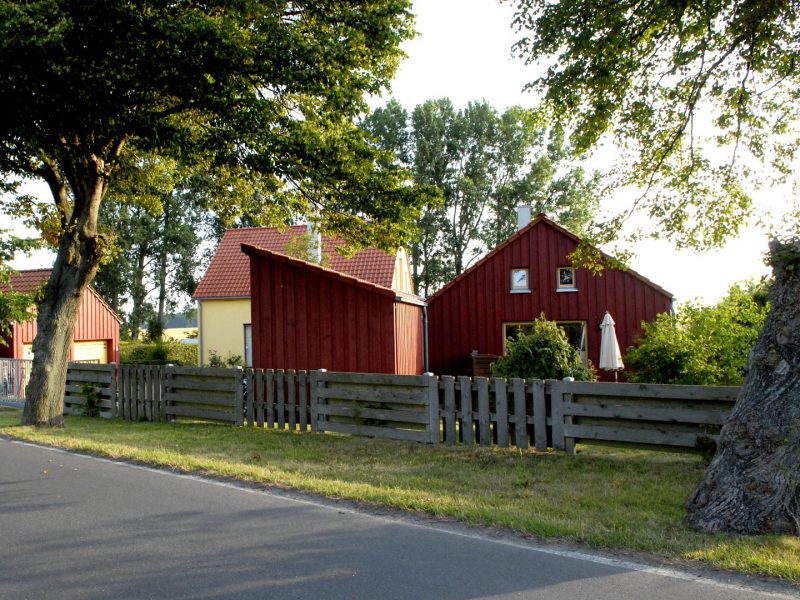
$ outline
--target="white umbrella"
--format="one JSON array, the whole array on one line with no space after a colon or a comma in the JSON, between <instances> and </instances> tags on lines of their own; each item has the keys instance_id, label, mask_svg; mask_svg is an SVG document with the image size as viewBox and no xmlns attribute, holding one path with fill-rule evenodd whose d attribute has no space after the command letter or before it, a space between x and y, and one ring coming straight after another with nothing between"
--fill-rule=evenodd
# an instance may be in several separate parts
<instances>
[{"instance_id":1,"label":"white umbrella","mask_svg":"<svg viewBox=\"0 0 800 600\"><path fill-rule=\"evenodd\" d=\"M615 381L617 376L616 371L622 370L624 366L615 331L615 323L610 314L606 311L603 319L600 325L602 331L600 353L599 368L605 370L611 370L615 371Z\"/></svg>"}]
</instances>

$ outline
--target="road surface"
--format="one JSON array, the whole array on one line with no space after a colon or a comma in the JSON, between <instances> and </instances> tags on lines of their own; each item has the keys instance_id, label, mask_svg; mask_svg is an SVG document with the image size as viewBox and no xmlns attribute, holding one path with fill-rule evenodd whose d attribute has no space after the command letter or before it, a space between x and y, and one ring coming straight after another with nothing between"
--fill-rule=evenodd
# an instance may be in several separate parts
<instances>
[{"instance_id":1,"label":"road surface","mask_svg":"<svg viewBox=\"0 0 800 600\"><path fill-rule=\"evenodd\" d=\"M742 582L731 583L548 546L541 547L513 538L497 538L462 527L409 517L381 516L326 501L159 471L0 439L0 599L143 599L356 598L383 599L544 598L548 600L612 599L685 600L753 600L800 596L795 588L748 589Z\"/></svg>"}]
</instances>

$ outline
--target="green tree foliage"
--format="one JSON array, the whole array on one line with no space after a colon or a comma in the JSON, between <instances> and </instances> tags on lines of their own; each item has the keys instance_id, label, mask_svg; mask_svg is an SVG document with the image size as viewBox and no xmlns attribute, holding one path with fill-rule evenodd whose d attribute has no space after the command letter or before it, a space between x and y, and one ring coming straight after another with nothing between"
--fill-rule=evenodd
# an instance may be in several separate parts
<instances>
[{"instance_id":1,"label":"green tree foliage","mask_svg":"<svg viewBox=\"0 0 800 600\"><path fill-rule=\"evenodd\" d=\"M11 284L11 277L14 271L9 265L16 251L28 252L38 247L39 243L34 240L28 240L9 235L7 231L0 229L0 345L7 345L7 338L11 331L11 321L22 322L33 319L30 309L35 303L37 295L33 293L16 292Z\"/></svg>"},{"instance_id":2,"label":"green tree foliage","mask_svg":"<svg viewBox=\"0 0 800 600\"><path fill-rule=\"evenodd\" d=\"M643 333L636 346L628 349L625 358L626 365L630 370L626 377L630 382L699 385L742 385L746 373L748 356L765 321L769 308L767 299L768 285L763 282L759 284L735 285L730 288L727 296L714 306L703 306L688 302L680 306L674 314L661 314L651 323L643 323Z\"/></svg>"},{"instance_id":3,"label":"green tree foliage","mask_svg":"<svg viewBox=\"0 0 800 600\"><path fill-rule=\"evenodd\" d=\"M644 3L585 0L507 0L517 8L513 25L521 36L514 49L527 63L547 65L545 73L528 86L542 95L547 117L569 125L576 148L583 151L598 143L607 132L613 134L624 157L616 185L631 185L650 192L633 208L643 208L657 224L653 229L687 246L704 247L716 245L737 232L751 208L751 199L744 184L752 174L756 183L764 180L763 169L751 174L751 165L771 165L778 177L791 172L797 143L796 126L800 112L800 71L796 68L800 30L796 4L789 2L717 2L656 0ZM618 232L613 223L607 234Z\"/></svg>"},{"instance_id":4,"label":"green tree foliage","mask_svg":"<svg viewBox=\"0 0 800 600\"><path fill-rule=\"evenodd\" d=\"M392 77L401 57L400 42L412 35L409 0L313 1L170 3L141 0L106 2L95 0L36 0L0 2L0 103L6 112L0 123L0 176L42 178L52 191L53 208L46 233L58 249L54 269L38 311L38 332L34 347L35 360L23 420L33 424L62 424L61 405L70 334L81 296L94 277L101 261L114 251L114 240L97 227L103 198L117 181L118 167L132 155L175 161L197 173L227 172L237 180L253 179L270 192L271 204L301 209L321 222L324 229L358 243L389 249L403 242L412 231L422 197L402 171L385 167L385 153L370 146L353 120L366 109L364 94L378 94ZM231 220L242 211L237 194L222 194L213 210ZM16 214L30 214L28 200L22 198L7 209Z\"/></svg>"},{"instance_id":5,"label":"green tree foliage","mask_svg":"<svg viewBox=\"0 0 800 600\"><path fill-rule=\"evenodd\" d=\"M570 229L581 234L597 208L597 176L587 177L583 170L571 163L569 150L560 127L548 131L530 110L512 107L501 113L485 102L472 102L458 111L447 98L420 103L410 114L395 100L390 100L385 107L377 109L362 123L383 148L392 151L401 163L410 169L417 184L432 186L442 191L443 201L427 205L417 223L417 235L410 247L414 279L420 294L428 295L462 272L481 255L509 237L516 229L516 207L521 204L532 204L534 213L545 212Z\"/></svg>"},{"instance_id":6,"label":"green tree foliage","mask_svg":"<svg viewBox=\"0 0 800 600\"><path fill-rule=\"evenodd\" d=\"M543 315L531 324L530 330L521 333L516 340L511 339L507 340L506 354L491 365L492 375L499 377L512 378L561 379L570 376L580 381L590 381L596 379L593 367L584 367L578 352L569 342L563 329L554 322L546 320Z\"/></svg>"}]
</instances>

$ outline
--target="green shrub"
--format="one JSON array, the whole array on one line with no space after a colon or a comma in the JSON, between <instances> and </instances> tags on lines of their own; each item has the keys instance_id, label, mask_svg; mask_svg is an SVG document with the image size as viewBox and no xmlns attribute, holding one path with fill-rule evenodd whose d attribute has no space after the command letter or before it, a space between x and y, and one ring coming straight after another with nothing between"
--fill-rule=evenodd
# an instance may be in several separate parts
<instances>
[{"instance_id":1,"label":"green shrub","mask_svg":"<svg viewBox=\"0 0 800 600\"><path fill-rule=\"evenodd\" d=\"M99 416L100 412L100 393L97 387L91 383L83 383L81 386L81 394L85 399L85 403L83 409L83 416L95 418Z\"/></svg>"},{"instance_id":2,"label":"green shrub","mask_svg":"<svg viewBox=\"0 0 800 600\"><path fill-rule=\"evenodd\" d=\"M230 351L226 357L222 357L213 349L209 351L209 356L208 367L220 368L247 367L241 355L235 355L230 353Z\"/></svg>"},{"instance_id":3,"label":"green shrub","mask_svg":"<svg viewBox=\"0 0 800 600\"><path fill-rule=\"evenodd\" d=\"M642 323L643 334L637 341L637 346L627 350L625 362L630 371L626 376L629 381L639 383L656 383L698 385L742 385L746 373L748 357L766 317L769 307L767 300L768 283L762 282L756 284L736 285L731 287L727 296L715 305L706 307L691 303L681 304L673 315L661 314L651 323Z\"/></svg>"},{"instance_id":4,"label":"green shrub","mask_svg":"<svg viewBox=\"0 0 800 600\"><path fill-rule=\"evenodd\" d=\"M173 364L183 366L193 366L198 364L198 346L194 344L183 344L171 341L158 343L144 342L120 342L120 362L130 364Z\"/></svg>"},{"instance_id":5,"label":"green shrub","mask_svg":"<svg viewBox=\"0 0 800 600\"><path fill-rule=\"evenodd\" d=\"M581 381L588 381L597 379L592 366L584 366L578 352L569 342L564 332L555 322L546 320L543 315L533 322L531 330L520 334L517 340L509 339L506 355L492 364L492 375L499 377L511 378L562 379L569 376Z\"/></svg>"}]
</instances>

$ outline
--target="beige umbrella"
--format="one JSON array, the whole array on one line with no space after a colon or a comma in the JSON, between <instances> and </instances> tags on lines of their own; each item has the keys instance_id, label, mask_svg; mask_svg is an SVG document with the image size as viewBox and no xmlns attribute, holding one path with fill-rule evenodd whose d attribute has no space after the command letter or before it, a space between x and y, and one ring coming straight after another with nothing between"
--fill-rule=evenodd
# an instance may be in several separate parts
<instances>
[{"instance_id":1,"label":"beige umbrella","mask_svg":"<svg viewBox=\"0 0 800 600\"><path fill-rule=\"evenodd\" d=\"M622 370L624 366L615 331L615 322L607 310L600 325L602 331L600 353L599 368L604 370L615 371L615 381L617 378L617 371Z\"/></svg>"}]
</instances>

